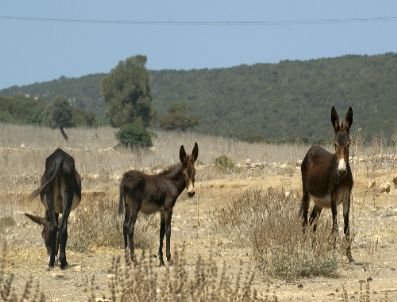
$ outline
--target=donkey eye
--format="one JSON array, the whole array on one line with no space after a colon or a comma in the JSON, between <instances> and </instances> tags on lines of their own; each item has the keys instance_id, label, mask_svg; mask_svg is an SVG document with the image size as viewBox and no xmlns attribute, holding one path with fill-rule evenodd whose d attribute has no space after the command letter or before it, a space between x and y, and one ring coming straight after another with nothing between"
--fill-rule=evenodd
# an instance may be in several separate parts
<instances>
[{"instance_id":1,"label":"donkey eye","mask_svg":"<svg viewBox=\"0 0 397 302\"><path fill-rule=\"evenodd\" d=\"M334 147L337 148L337 144L338 143L334 142Z\"/></svg>"}]
</instances>

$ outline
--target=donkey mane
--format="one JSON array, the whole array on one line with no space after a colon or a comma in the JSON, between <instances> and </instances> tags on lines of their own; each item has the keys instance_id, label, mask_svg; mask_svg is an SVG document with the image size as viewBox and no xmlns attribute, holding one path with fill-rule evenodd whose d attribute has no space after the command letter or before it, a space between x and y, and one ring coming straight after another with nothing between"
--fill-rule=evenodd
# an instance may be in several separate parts
<instances>
[{"instance_id":1,"label":"donkey mane","mask_svg":"<svg viewBox=\"0 0 397 302\"><path fill-rule=\"evenodd\" d=\"M183 168L181 163L176 163L178 164L174 164L170 166L169 166L159 173L157 174L163 176L164 176L170 179L171 179L178 175L182 170L182 168Z\"/></svg>"}]
</instances>

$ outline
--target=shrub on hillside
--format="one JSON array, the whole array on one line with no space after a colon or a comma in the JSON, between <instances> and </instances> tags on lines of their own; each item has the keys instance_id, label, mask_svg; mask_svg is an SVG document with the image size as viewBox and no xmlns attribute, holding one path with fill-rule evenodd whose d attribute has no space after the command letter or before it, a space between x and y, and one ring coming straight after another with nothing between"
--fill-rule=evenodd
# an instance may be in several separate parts
<instances>
[{"instance_id":1,"label":"shrub on hillside","mask_svg":"<svg viewBox=\"0 0 397 302\"><path fill-rule=\"evenodd\" d=\"M116 137L122 146L130 148L143 147L143 148L147 147L151 147L153 145L150 132L145 128L143 124L140 120L134 121L136 122L123 125L116 134Z\"/></svg>"},{"instance_id":2,"label":"shrub on hillside","mask_svg":"<svg viewBox=\"0 0 397 302\"><path fill-rule=\"evenodd\" d=\"M225 172L229 173L237 171L236 166L233 160L227 156L225 155L220 155L214 159L214 163L217 168Z\"/></svg>"}]
</instances>

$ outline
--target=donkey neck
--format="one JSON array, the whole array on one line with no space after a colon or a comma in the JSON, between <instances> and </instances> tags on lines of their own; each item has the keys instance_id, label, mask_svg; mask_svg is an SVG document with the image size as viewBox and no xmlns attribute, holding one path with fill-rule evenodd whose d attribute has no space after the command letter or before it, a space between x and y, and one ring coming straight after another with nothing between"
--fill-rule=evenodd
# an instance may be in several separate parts
<instances>
[{"instance_id":1,"label":"donkey neck","mask_svg":"<svg viewBox=\"0 0 397 302\"><path fill-rule=\"evenodd\" d=\"M179 163L179 164L172 166L168 172L164 175L175 187L177 191L178 195L185 189L186 185L185 177L184 177L182 164Z\"/></svg>"}]
</instances>

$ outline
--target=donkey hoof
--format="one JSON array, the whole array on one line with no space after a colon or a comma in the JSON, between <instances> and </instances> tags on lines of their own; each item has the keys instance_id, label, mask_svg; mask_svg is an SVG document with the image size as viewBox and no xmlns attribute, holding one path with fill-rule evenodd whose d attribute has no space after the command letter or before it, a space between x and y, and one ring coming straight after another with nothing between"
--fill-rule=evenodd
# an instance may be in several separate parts
<instances>
[{"instance_id":1,"label":"donkey hoof","mask_svg":"<svg viewBox=\"0 0 397 302\"><path fill-rule=\"evenodd\" d=\"M53 265L51 266L52 265L48 265L46 271L50 271L54 269L54 266Z\"/></svg>"},{"instance_id":2,"label":"donkey hoof","mask_svg":"<svg viewBox=\"0 0 397 302\"><path fill-rule=\"evenodd\" d=\"M67 262L66 261L62 263L61 262L60 268L63 270L67 269L68 265L69 266Z\"/></svg>"}]
</instances>

